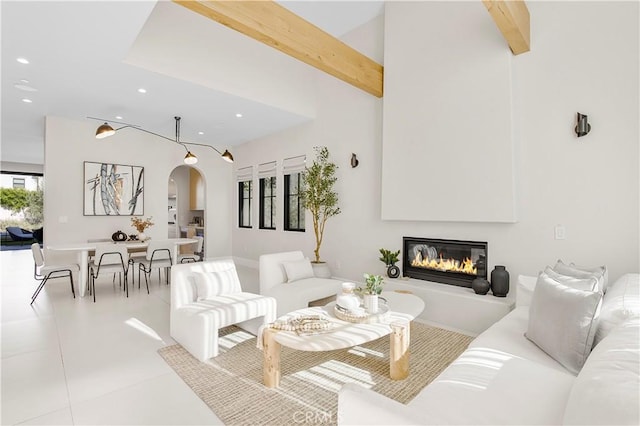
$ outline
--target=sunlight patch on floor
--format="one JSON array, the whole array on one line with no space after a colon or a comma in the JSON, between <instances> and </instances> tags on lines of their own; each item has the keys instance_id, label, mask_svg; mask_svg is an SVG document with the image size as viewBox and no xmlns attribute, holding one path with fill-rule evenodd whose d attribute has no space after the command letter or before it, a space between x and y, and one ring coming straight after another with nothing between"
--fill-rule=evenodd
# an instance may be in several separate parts
<instances>
[{"instance_id":1,"label":"sunlight patch on floor","mask_svg":"<svg viewBox=\"0 0 640 426\"><path fill-rule=\"evenodd\" d=\"M154 339L162 342L162 339L153 329L142 322L136 318L130 318L124 322L128 325Z\"/></svg>"}]
</instances>

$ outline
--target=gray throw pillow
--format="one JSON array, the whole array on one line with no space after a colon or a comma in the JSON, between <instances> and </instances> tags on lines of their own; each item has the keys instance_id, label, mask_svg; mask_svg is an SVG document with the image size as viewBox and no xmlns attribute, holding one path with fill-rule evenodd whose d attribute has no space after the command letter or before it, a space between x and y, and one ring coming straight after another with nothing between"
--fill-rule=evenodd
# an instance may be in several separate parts
<instances>
[{"instance_id":1,"label":"gray throw pillow","mask_svg":"<svg viewBox=\"0 0 640 426\"><path fill-rule=\"evenodd\" d=\"M602 298L602 293L575 289L554 280L543 272L538 277L530 308L528 329L525 336L573 374L578 374L591 350L597 325L597 318Z\"/></svg>"}]
</instances>

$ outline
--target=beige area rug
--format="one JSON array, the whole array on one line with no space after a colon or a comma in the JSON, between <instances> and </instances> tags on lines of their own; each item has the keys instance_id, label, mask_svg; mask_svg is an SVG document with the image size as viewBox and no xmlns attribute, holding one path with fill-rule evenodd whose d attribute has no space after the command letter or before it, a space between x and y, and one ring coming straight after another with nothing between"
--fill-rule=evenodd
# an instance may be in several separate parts
<instances>
[{"instance_id":1,"label":"beige area rug","mask_svg":"<svg viewBox=\"0 0 640 426\"><path fill-rule=\"evenodd\" d=\"M221 330L220 355L206 363L199 362L178 344L160 349L159 354L226 425L249 425L336 424L338 392L344 383L357 382L401 403L408 403L464 350L473 338L464 335L412 322L411 333L410 377L404 380L394 381L389 378L389 336L385 337L361 346L349 349L326 352L304 352L282 347L281 358L282 376L279 389L268 389L262 385L262 351L256 348L256 338L233 325Z\"/></svg>"}]
</instances>

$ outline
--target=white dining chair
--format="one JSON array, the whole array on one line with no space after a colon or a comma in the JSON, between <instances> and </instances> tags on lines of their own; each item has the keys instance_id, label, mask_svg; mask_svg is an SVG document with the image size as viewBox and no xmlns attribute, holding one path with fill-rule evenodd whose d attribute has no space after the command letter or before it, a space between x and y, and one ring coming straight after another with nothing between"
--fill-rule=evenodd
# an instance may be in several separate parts
<instances>
[{"instance_id":1,"label":"white dining chair","mask_svg":"<svg viewBox=\"0 0 640 426\"><path fill-rule=\"evenodd\" d=\"M122 284L122 275L124 275L124 289L128 298L128 283L127 276L129 264L128 259L128 251L126 246L121 244L100 244L96 246L95 255L93 260L90 265L89 271L90 277L89 289L93 296L94 302L96 301L95 282L101 272L110 273L119 273Z\"/></svg>"},{"instance_id":2,"label":"white dining chair","mask_svg":"<svg viewBox=\"0 0 640 426\"><path fill-rule=\"evenodd\" d=\"M144 274L148 294L149 292L148 282L153 269L158 269L159 279L160 281L160 269L165 268L166 282L168 286L169 280L169 273L170 269L173 264L172 256L175 247L175 243L169 240L155 240L150 242L147 248L146 257L143 259L138 259L139 264L138 273L138 279L140 283L140 271Z\"/></svg>"},{"instance_id":3,"label":"white dining chair","mask_svg":"<svg viewBox=\"0 0 640 426\"><path fill-rule=\"evenodd\" d=\"M31 304L33 304L37 297L48 281L50 279L69 277L73 296L75 299L75 293L73 279L73 273L79 273L79 266L76 264L72 264L50 265L46 264L43 251L38 243L33 243L31 246L32 253L34 260L34 279L40 281L39 285L31 298Z\"/></svg>"},{"instance_id":4,"label":"white dining chair","mask_svg":"<svg viewBox=\"0 0 640 426\"><path fill-rule=\"evenodd\" d=\"M196 244L195 251L191 253L180 254L176 263L183 263L198 262L203 260L203 256L204 238L201 236L194 236L198 240Z\"/></svg>"}]
</instances>

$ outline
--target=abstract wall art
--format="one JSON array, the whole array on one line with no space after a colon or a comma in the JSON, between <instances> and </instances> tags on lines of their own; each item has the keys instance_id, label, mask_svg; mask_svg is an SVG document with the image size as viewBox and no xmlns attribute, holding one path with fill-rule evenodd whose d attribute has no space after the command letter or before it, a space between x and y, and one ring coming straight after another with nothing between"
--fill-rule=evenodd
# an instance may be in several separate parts
<instances>
[{"instance_id":1,"label":"abstract wall art","mask_svg":"<svg viewBox=\"0 0 640 426\"><path fill-rule=\"evenodd\" d=\"M144 215L144 167L106 163L84 161L84 216L132 215Z\"/></svg>"}]
</instances>

